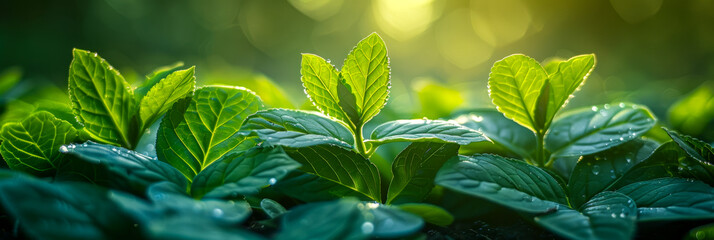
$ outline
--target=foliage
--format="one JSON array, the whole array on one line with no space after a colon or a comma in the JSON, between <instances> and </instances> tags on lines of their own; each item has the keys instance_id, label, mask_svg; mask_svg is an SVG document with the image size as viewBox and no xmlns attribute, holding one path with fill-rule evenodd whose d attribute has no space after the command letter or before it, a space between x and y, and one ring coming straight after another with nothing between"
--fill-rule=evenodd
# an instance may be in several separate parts
<instances>
[{"instance_id":1,"label":"foliage","mask_svg":"<svg viewBox=\"0 0 714 240\"><path fill-rule=\"evenodd\" d=\"M479 213L493 211L506 218L522 218L554 234L571 239L629 239L636 236L639 222L706 220L714 219L714 152L709 144L669 129L653 128L657 121L646 107L629 103L605 104L561 112L576 91L582 87L595 65L594 54L547 62L544 66L526 55L511 55L494 64L489 79L490 96L497 108L458 112L449 119L392 119L384 116L391 86L388 50L380 35L372 34L359 42L347 56L341 70L315 54L302 54L301 79L308 98L318 111L269 108L256 93L244 87L211 85L196 87L195 68L178 64L157 69L134 89L108 62L92 52L75 49L69 72L69 105L33 105L22 118L13 118L0 129L0 153L10 169L0 169L0 204L24 235L42 239L266 239L350 239L427 237L425 231L447 232L459 220L482 217ZM662 143L647 137L660 130L672 140ZM692 230L692 236L709 235L711 226ZM570 159L576 159L572 167L565 167ZM384 150L398 152L391 156Z\"/></svg>"}]
</instances>

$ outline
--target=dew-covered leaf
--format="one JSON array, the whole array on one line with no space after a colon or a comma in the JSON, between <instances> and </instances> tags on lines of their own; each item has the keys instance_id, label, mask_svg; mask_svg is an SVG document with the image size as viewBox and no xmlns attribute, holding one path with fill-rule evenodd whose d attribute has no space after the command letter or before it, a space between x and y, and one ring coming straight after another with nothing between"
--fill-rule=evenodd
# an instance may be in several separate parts
<instances>
[{"instance_id":1,"label":"dew-covered leaf","mask_svg":"<svg viewBox=\"0 0 714 240\"><path fill-rule=\"evenodd\" d=\"M532 155L535 151L536 143L535 135L528 129L507 118L501 113L494 109L479 109L455 116L453 119L458 123L464 126L478 131L495 143L500 145L512 152L525 159L533 159Z\"/></svg>"},{"instance_id":2,"label":"dew-covered leaf","mask_svg":"<svg viewBox=\"0 0 714 240\"><path fill-rule=\"evenodd\" d=\"M164 114L175 102L192 94L195 87L195 66L188 69L175 71L174 71L152 87L150 91L146 94L146 97L142 98L139 104L139 116L142 125L141 130L149 126Z\"/></svg>"},{"instance_id":3,"label":"dew-covered leaf","mask_svg":"<svg viewBox=\"0 0 714 240\"><path fill-rule=\"evenodd\" d=\"M395 120L380 125L375 128L371 135L371 139L365 141L374 145L376 145L393 142L425 142L454 143L464 145L476 142L489 141L489 139L483 136L480 132L460 125L453 121L435 120Z\"/></svg>"},{"instance_id":4,"label":"dew-covered leaf","mask_svg":"<svg viewBox=\"0 0 714 240\"><path fill-rule=\"evenodd\" d=\"M634 200L638 208L639 216L639 221L660 221L683 220L706 219L714 219L714 188L702 182L689 179L675 178L661 178L652 180L639 182L628 185L617 190L619 192L627 195Z\"/></svg>"},{"instance_id":5,"label":"dew-covered leaf","mask_svg":"<svg viewBox=\"0 0 714 240\"><path fill-rule=\"evenodd\" d=\"M457 156L459 146L455 144L443 143L421 142L411 144L406 148L397 156L392 164L392 170L393 176L390 183L387 196L387 204L415 202L421 202L429 193L434 185L434 178L439 170L446 161L453 157Z\"/></svg>"},{"instance_id":6,"label":"dew-covered leaf","mask_svg":"<svg viewBox=\"0 0 714 240\"><path fill-rule=\"evenodd\" d=\"M326 115L336 118L347 123L349 119L339 104L338 89L340 82L340 75L336 68L330 63L324 59L316 55L310 54L302 54L301 80L306 92L317 109Z\"/></svg>"},{"instance_id":7,"label":"dew-covered leaf","mask_svg":"<svg viewBox=\"0 0 714 240\"><path fill-rule=\"evenodd\" d=\"M297 148L306 147L323 144L332 144L351 149L354 142L353 136L349 129L329 117L316 113L304 111L284 109L270 109L257 112L246 119L241 129L243 131L252 131L257 134L260 139L272 145L274 145Z\"/></svg>"},{"instance_id":8,"label":"dew-covered leaf","mask_svg":"<svg viewBox=\"0 0 714 240\"><path fill-rule=\"evenodd\" d=\"M594 68L595 64L595 54L587 54L583 55L575 56L567 60L550 64L558 64L549 71L550 95L547 107L545 126L549 126L553 118L560 109L566 105L569 99L573 97L573 93L581 87Z\"/></svg>"},{"instance_id":9,"label":"dew-covered leaf","mask_svg":"<svg viewBox=\"0 0 714 240\"><path fill-rule=\"evenodd\" d=\"M714 185L714 151L710 145L698 139L686 135L682 135L670 130L665 129L670 136L689 157L687 158L680 159L680 165L682 165L683 171L687 175L705 182L711 185Z\"/></svg>"}]
</instances>

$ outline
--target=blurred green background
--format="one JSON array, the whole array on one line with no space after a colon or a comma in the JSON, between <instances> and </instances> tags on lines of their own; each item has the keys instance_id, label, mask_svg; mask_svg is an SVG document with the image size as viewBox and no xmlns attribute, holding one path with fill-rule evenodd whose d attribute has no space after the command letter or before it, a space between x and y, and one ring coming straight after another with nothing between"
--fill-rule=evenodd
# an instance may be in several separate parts
<instances>
[{"instance_id":1,"label":"blurred green background","mask_svg":"<svg viewBox=\"0 0 714 240\"><path fill-rule=\"evenodd\" d=\"M477 0L471 1L439 0L261 0L241 1L229 0L183 1L105 0L23 1L5 0L0 5L0 88L16 80L20 83L2 97L4 104L19 99L32 104L38 96L61 99L65 90L72 47L98 52L130 81L140 81L155 68L181 61L189 66L196 65L198 82L242 85L254 89L265 98L274 98L274 106L306 106L300 80L300 53L314 53L329 59L340 69L345 56L358 41L372 32L378 32L386 41L391 59L393 88L385 117L446 117L452 110L479 107L491 107L486 88L489 70L494 62L513 53L523 53L542 61L552 57L568 58L577 54L592 53L597 54L597 67L569 107L620 101L628 101L648 105L659 118L685 132L706 138L714 111L714 84L708 82L714 75L714 2L707 0L676 1L648 0L575 1L557 0ZM276 92L273 82L288 95Z\"/></svg>"}]
</instances>

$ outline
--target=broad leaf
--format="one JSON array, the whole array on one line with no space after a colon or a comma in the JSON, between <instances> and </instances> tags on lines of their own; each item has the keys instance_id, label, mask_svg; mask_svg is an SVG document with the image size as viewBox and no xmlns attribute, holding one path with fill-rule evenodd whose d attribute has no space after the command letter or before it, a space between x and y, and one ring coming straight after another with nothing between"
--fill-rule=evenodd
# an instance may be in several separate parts
<instances>
[{"instance_id":1,"label":"broad leaf","mask_svg":"<svg viewBox=\"0 0 714 240\"><path fill-rule=\"evenodd\" d=\"M532 155L535 151L536 143L535 135L529 130L509 119L505 118L503 114L494 109L479 109L463 114L454 117L453 119L458 123L462 125L478 131L495 143L503 146L509 150L525 159L534 159Z\"/></svg>"},{"instance_id":2,"label":"broad leaf","mask_svg":"<svg viewBox=\"0 0 714 240\"><path fill-rule=\"evenodd\" d=\"M164 66L154 69L150 75L146 75L146 79L141 85L136 88L134 92L135 96L137 102L140 102L147 94L151 89L163 79L164 79L170 74L178 70L184 66L184 62L178 62L171 65Z\"/></svg>"},{"instance_id":3,"label":"broad leaf","mask_svg":"<svg viewBox=\"0 0 714 240\"><path fill-rule=\"evenodd\" d=\"M255 195L262 187L274 184L289 172L300 167L300 164L292 160L280 147L270 148L257 147L243 152L231 152L216 162L205 169L196 176L191 187L191 193L193 197L216 198L221 198L239 195Z\"/></svg>"},{"instance_id":4,"label":"broad leaf","mask_svg":"<svg viewBox=\"0 0 714 240\"><path fill-rule=\"evenodd\" d=\"M131 149L133 144L137 137L135 113L136 105L133 93L130 86L120 74L103 59L96 54L84 50L74 49L72 53L74 57L70 65L69 84L69 93L73 108L78 121L83 124L87 133L95 140L105 143L123 146Z\"/></svg>"},{"instance_id":5,"label":"broad leaf","mask_svg":"<svg viewBox=\"0 0 714 240\"><path fill-rule=\"evenodd\" d=\"M671 141L661 145L645 160L632 167L609 188L612 189L618 189L622 187L633 183L655 179L665 177L678 177L682 175L680 171L680 162L688 158L675 142Z\"/></svg>"},{"instance_id":6,"label":"broad leaf","mask_svg":"<svg viewBox=\"0 0 714 240\"><path fill-rule=\"evenodd\" d=\"M568 185L571 206L578 207L600 192L608 190L625 176L627 175L630 170L638 164L646 160L653 153L657 146L655 142L643 140L633 140L619 146L597 154L584 156L579 160L570 177Z\"/></svg>"},{"instance_id":7,"label":"broad leaf","mask_svg":"<svg viewBox=\"0 0 714 240\"><path fill-rule=\"evenodd\" d=\"M617 190L619 192L627 195L635 201L638 208L639 216L639 221L660 221L704 219L714 219L714 188L702 182L687 179L677 178L662 178L652 180L634 183Z\"/></svg>"},{"instance_id":8,"label":"broad leaf","mask_svg":"<svg viewBox=\"0 0 714 240\"><path fill-rule=\"evenodd\" d=\"M135 239L139 237L137 233L132 227L132 223L109 199L107 190L93 185L78 183L58 183L52 184L27 177L18 177L9 179L0 180L0 202L6 211L20 221L20 225L26 234L37 239Z\"/></svg>"},{"instance_id":9,"label":"broad leaf","mask_svg":"<svg viewBox=\"0 0 714 240\"><path fill-rule=\"evenodd\" d=\"M714 185L714 151L710 145L700 140L686 135L682 135L670 130L665 129L670 136L690 158L684 158L679 160L685 173L690 176L703 181L711 185Z\"/></svg>"},{"instance_id":10,"label":"broad leaf","mask_svg":"<svg viewBox=\"0 0 714 240\"><path fill-rule=\"evenodd\" d=\"M558 64L549 71L550 95L547 107L545 126L549 126L553 118L560 109L566 105L569 99L573 97L573 93L581 87L594 68L595 64L595 55L593 54L574 56L568 60L550 64Z\"/></svg>"},{"instance_id":11,"label":"broad leaf","mask_svg":"<svg viewBox=\"0 0 714 240\"><path fill-rule=\"evenodd\" d=\"M349 129L337 122L323 115L305 111L282 109L271 109L260 111L247 118L241 130L244 131L249 130L254 132L264 141L272 145L276 145L296 148L305 147L323 144L332 144L351 149L354 142L353 136Z\"/></svg>"},{"instance_id":12,"label":"broad leaf","mask_svg":"<svg viewBox=\"0 0 714 240\"><path fill-rule=\"evenodd\" d=\"M561 117L554 122L545 138L545 147L552 152L552 157L573 156L577 156L586 155L599 152L619 145L642 135L654 126L655 120L652 114L646 108L636 105L622 103L612 106L608 104L575 110Z\"/></svg>"},{"instance_id":13,"label":"broad leaf","mask_svg":"<svg viewBox=\"0 0 714 240\"><path fill-rule=\"evenodd\" d=\"M275 239L294 240L301 240L314 239L318 237L322 239L367 239L374 230L374 224L366 221L362 211L359 209L357 201L349 198L330 202L326 202L312 203L301 205L292 209L282 217L281 231L276 234Z\"/></svg>"},{"instance_id":14,"label":"broad leaf","mask_svg":"<svg viewBox=\"0 0 714 240\"><path fill-rule=\"evenodd\" d=\"M292 209L287 213L283 215L281 232L278 233L276 239L288 239L295 240L320 238L321 239L357 239L380 238L395 238L408 236L420 230L425 223L417 216L394 207L373 203L359 202L348 198L336 201L305 204Z\"/></svg>"},{"instance_id":15,"label":"broad leaf","mask_svg":"<svg viewBox=\"0 0 714 240\"><path fill-rule=\"evenodd\" d=\"M328 201L338 199L345 197L353 197L362 200L370 200L375 201L371 197L361 193L356 190L355 189L313 174L300 171L291 172L273 186L277 191L293 198L306 202Z\"/></svg>"},{"instance_id":16,"label":"broad leaf","mask_svg":"<svg viewBox=\"0 0 714 240\"><path fill-rule=\"evenodd\" d=\"M194 91L195 83L195 66L188 69L176 71L170 74L155 85L151 89L146 95L146 97L142 98L139 105L139 115L142 125L141 130L149 126L165 113L178 100L190 95Z\"/></svg>"},{"instance_id":17,"label":"broad leaf","mask_svg":"<svg viewBox=\"0 0 714 240\"><path fill-rule=\"evenodd\" d=\"M459 146L455 144L423 142L411 143L407 148L406 148L397 156L392 164L392 168L393 176L390 183L387 196L387 204L415 202L421 202L429 193L434 186L434 178L439 170L446 161L453 157L457 156Z\"/></svg>"},{"instance_id":18,"label":"broad leaf","mask_svg":"<svg viewBox=\"0 0 714 240\"><path fill-rule=\"evenodd\" d=\"M317 109L326 115L339 119L347 123L349 120L347 116L339 105L338 86L340 84L339 73L334 66L319 56L311 54L302 54L301 80L306 92Z\"/></svg>"},{"instance_id":19,"label":"broad leaf","mask_svg":"<svg viewBox=\"0 0 714 240\"><path fill-rule=\"evenodd\" d=\"M460 125L453 121L433 120L397 120L384 123L376 127L371 134L371 139L365 141L377 145L392 142L427 142L454 143L464 145L476 142L489 141L489 139L483 136L480 132Z\"/></svg>"},{"instance_id":20,"label":"broad leaf","mask_svg":"<svg viewBox=\"0 0 714 240\"><path fill-rule=\"evenodd\" d=\"M436 184L458 192L485 199L497 204L519 211L531 213L542 213L552 211L562 204L567 203L565 192L557 181L546 172L538 168L517 160L504 158L496 155L481 154L470 157L462 156L449 160L438 173L435 180Z\"/></svg>"},{"instance_id":21,"label":"broad leaf","mask_svg":"<svg viewBox=\"0 0 714 240\"><path fill-rule=\"evenodd\" d=\"M520 54L514 54L496 62L491 69L488 82L489 94L493 102L506 117L520 124L534 132L543 130L536 123L536 103L546 82L548 77L546 72L537 61L527 56Z\"/></svg>"},{"instance_id":22,"label":"broad leaf","mask_svg":"<svg viewBox=\"0 0 714 240\"><path fill-rule=\"evenodd\" d=\"M171 189L176 186L165 182L153 185L148 191L151 202L120 192L113 192L111 196L113 201L117 202L122 210L130 214L138 222L137 226L142 230L144 237L150 239L206 239L263 239L251 233L245 232L236 228L236 224L243 222L251 213L250 205L244 201L200 200L196 200L175 192L181 189Z\"/></svg>"},{"instance_id":23,"label":"broad leaf","mask_svg":"<svg viewBox=\"0 0 714 240\"><path fill-rule=\"evenodd\" d=\"M384 42L379 35L373 33L360 41L348 55L344 63L341 73L343 79L343 83L348 87L354 98L358 118L351 118L352 123L356 126L362 126L367 122L377 115L386 103L389 94L390 80L390 73L388 53ZM349 105L353 105L350 101Z\"/></svg>"},{"instance_id":24,"label":"broad leaf","mask_svg":"<svg viewBox=\"0 0 714 240\"><path fill-rule=\"evenodd\" d=\"M397 207L404 211L420 216L424 221L436 225L441 226L445 226L449 225L454 222L454 217L447 211L439 206L425 203L406 203L397 205Z\"/></svg>"},{"instance_id":25,"label":"broad leaf","mask_svg":"<svg viewBox=\"0 0 714 240\"><path fill-rule=\"evenodd\" d=\"M313 174L321 178L334 182L351 189L364 195L375 201L381 202L380 176L376 166L367 159L355 152L340 147L328 145L319 145L311 147L294 149L286 149L289 156L302 165L301 170L307 173Z\"/></svg>"},{"instance_id":26,"label":"broad leaf","mask_svg":"<svg viewBox=\"0 0 714 240\"><path fill-rule=\"evenodd\" d=\"M55 170L61 163L62 156L58 150L61 145L69 143L73 141L77 138L77 132L70 123L56 118L52 114L42 111L31 115L21 122L9 123L3 126L0 132L0 138L3 142L0 146L0 153L10 168L16 170L38 175L44 175Z\"/></svg>"},{"instance_id":27,"label":"broad leaf","mask_svg":"<svg viewBox=\"0 0 714 240\"><path fill-rule=\"evenodd\" d=\"M577 210L571 209L563 206L555 212L547 215L536 217L535 222L549 230L565 238L572 239L631 239L634 235L636 227L637 209L633 200L623 194L615 192L602 192L595 196L581 207Z\"/></svg>"},{"instance_id":28,"label":"broad leaf","mask_svg":"<svg viewBox=\"0 0 714 240\"><path fill-rule=\"evenodd\" d=\"M136 152L114 146L99 144L92 142L88 142L81 144L73 144L62 146L60 152L72 155L89 163L102 165L110 172L110 187L142 194L152 184L167 181L175 184L185 191L188 185L188 181L180 172L170 165Z\"/></svg>"},{"instance_id":29,"label":"broad leaf","mask_svg":"<svg viewBox=\"0 0 714 240\"><path fill-rule=\"evenodd\" d=\"M191 179L210 164L231 151L246 150L255 144L253 138L238 132L244 119L262 108L262 103L259 97L247 89L236 87L211 86L198 89L192 99L184 99L177 102L167 113L163 119L159 128L156 147L159 160L169 163L183 173L187 178Z\"/></svg>"}]
</instances>

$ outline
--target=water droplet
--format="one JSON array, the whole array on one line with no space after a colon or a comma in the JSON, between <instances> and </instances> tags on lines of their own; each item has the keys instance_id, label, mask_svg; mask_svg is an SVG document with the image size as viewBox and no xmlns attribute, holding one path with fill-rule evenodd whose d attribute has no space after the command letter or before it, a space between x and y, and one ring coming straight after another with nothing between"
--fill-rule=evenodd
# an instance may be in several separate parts
<instances>
[{"instance_id":1,"label":"water droplet","mask_svg":"<svg viewBox=\"0 0 714 240\"><path fill-rule=\"evenodd\" d=\"M594 111L592 112L598 111L598 107L596 106L592 106L591 110Z\"/></svg>"},{"instance_id":2,"label":"water droplet","mask_svg":"<svg viewBox=\"0 0 714 240\"><path fill-rule=\"evenodd\" d=\"M620 212L620 217L623 218L624 218L628 215L624 212L622 212L621 214Z\"/></svg>"},{"instance_id":3,"label":"water droplet","mask_svg":"<svg viewBox=\"0 0 714 240\"><path fill-rule=\"evenodd\" d=\"M68 150L67 146L63 145L61 147L60 145L59 151L62 153L67 153L69 152L69 148Z\"/></svg>"},{"instance_id":4,"label":"water droplet","mask_svg":"<svg viewBox=\"0 0 714 240\"><path fill-rule=\"evenodd\" d=\"M613 213L611 214L612 218L617 218L617 214Z\"/></svg>"},{"instance_id":5,"label":"water droplet","mask_svg":"<svg viewBox=\"0 0 714 240\"><path fill-rule=\"evenodd\" d=\"M624 138L622 137L619 138L620 141L624 141Z\"/></svg>"},{"instance_id":6,"label":"water droplet","mask_svg":"<svg viewBox=\"0 0 714 240\"><path fill-rule=\"evenodd\" d=\"M600 171L600 167L597 165L595 165L594 167L593 165L592 172L594 175L598 175Z\"/></svg>"},{"instance_id":7,"label":"water droplet","mask_svg":"<svg viewBox=\"0 0 714 240\"><path fill-rule=\"evenodd\" d=\"M270 178L268 182L271 186L272 185L276 184L277 180L276 178Z\"/></svg>"},{"instance_id":8,"label":"water droplet","mask_svg":"<svg viewBox=\"0 0 714 240\"><path fill-rule=\"evenodd\" d=\"M696 239L701 240L706 239L706 235L705 231L697 231L695 235Z\"/></svg>"},{"instance_id":9,"label":"water droplet","mask_svg":"<svg viewBox=\"0 0 714 240\"><path fill-rule=\"evenodd\" d=\"M85 141L85 143L82 143L81 146L84 147L88 147L88 145Z\"/></svg>"},{"instance_id":10,"label":"water droplet","mask_svg":"<svg viewBox=\"0 0 714 240\"><path fill-rule=\"evenodd\" d=\"M598 113L602 116L607 116L607 112L603 110L602 110Z\"/></svg>"},{"instance_id":11,"label":"water droplet","mask_svg":"<svg viewBox=\"0 0 714 240\"><path fill-rule=\"evenodd\" d=\"M629 163L633 162L632 161L632 158L629 156L626 157L626 162Z\"/></svg>"},{"instance_id":12,"label":"water droplet","mask_svg":"<svg viewBox=\"0 0 714 240\"><path fill-rule=\"evenodd\" d=\"M221 209L217 208L216 208L212 210L212 216L216 218L223 216L223 211Z\"/></svg>"},{"instance_id":13,"label":"water droplet","mask_svg":"<svg viewBox=\"0 0 714 240\"><path fill-rule=\"evenodd\" d=\"M625 108L625 103L621 102L620 104L619 102L619 107L621 108Z\"/></svg>"},{"instance_id":14,"label":"water droplet","mask_svg":"<svg viewBox=\"0 0 714 240\"><path fill-rule=\"evenodd\" d=\"M609 109L610 107L610 105L609 104L605 104L603 107L605 108L603 109Z\"/></svg>"},{"instance_id":15,"label":"water droplet","mask_svg":"<svg viewBox=\"0 0 714 240\"><path fill-rule=\"evenodd\" d=\"M133 227L136 228L138 227L138 224L134 223L136 224L133 224Z\"/></svg>"},{"instance_id":16,"label":"water droplet","mask_svg":"<svg viewBox=\"0 0 714 240\"><path fill-rule=\"evenodd\" d=\"M144 134L149 135L147 134L151 134L151 129L148 128L146 129Z\"/></svg>"},{"instance_id":17,"label":"water droplet","mask_svg":"<svg viewBox=\"0 0 714 240\"><path fill-rule=\"evenodd\" d=\"M374 230L374 226L372 222L366 222L362 224L361 229L364 234L371 234Z\"/></svg>"},{"instance_id":18,"label":"water droplet","mask_svg":"<svg viewBox=\"0 0 714 240\"><path fill-rule=\"evenodd\" d=\"M115 147L113 147L112 146L111 151L115 152L119 152L119 149Z\"/></svg>"}]
</instances>

